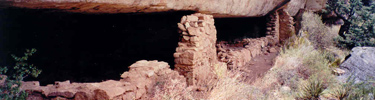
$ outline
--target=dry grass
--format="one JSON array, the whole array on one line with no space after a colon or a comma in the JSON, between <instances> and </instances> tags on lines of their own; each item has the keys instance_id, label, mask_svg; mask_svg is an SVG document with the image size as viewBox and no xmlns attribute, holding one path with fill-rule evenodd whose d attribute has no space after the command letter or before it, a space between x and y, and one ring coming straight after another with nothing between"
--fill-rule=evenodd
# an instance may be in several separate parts
<instances>
[{"instance_id":1,"label":"dry grass","mask_svg":"<svg viewBox=\"0 0 375 100\"><path fill-rule=\"evenodd\" d=\"M304 32L306 36L313 44L316 48L320 48L320 49L332 46L334 45L334 40L332 39L338 36L338 31L336 34L336 27L329 27L325 25L322 21L320 16L311 12L307 12L303 14L303 19L301 23L302 25L302 29L301 27L302 32Z\"/></svg>"},{"instance_id":2,"label":"dry grass","mask_svg":"<svg viewBox=\"0 0 375 100\"><path fill-rule=\"evenodd\" d=\"M164 80L161 86L159 86L159 85L155 87L156 89L154 97L151 99L158 100L189 100L193 98L188 89L187 91L186 84L181 83L181 81L176 79L169 79L165 81Z\"/></svg>"},{"instance_id":3,"label":"dry grass","mask_svg":"<svg viewBox=\"0 0 375 100\"><path fill-rule=\"evenodd\" d=\"M215 71L214 71L218 78L218 82L215 85L211 91L210 95L208 99L213 100L248 100L257 99L253 97L251 97L252 95L250 94L255 94L259 93L259 92L255 90L257 89L241 81L239 78L242 75L239 73L228 73L226 67L222 67L225 65L221 65L217 64L219 65L215 65ZM262 94L257 94L260 95Z\"/></svg>"},{"instance_id":4,"label":"dry grass","mask_svg":"<svg viewBox=\"0 0 375 100\"><path fill-rule=\"evenodd\" d=\"M303 26L298 36L287 42L280 54L276 59L274 66L263 78L256 81L253 85L263 91L272 91L270 92L263 92L268 98L266 99L294 99L300 97L309 97L309 92L314 92L313 96L315 97L326 92L326 88L332 87L336 81L332 73L332 69L329 67L332 63L329 59L331 55L335 55L333 57L334 60L344 58L348 53L347 51L338 49L339 48L334 47L334 43L333 38L338 35L333 28L325 26L322 22L319 16L310 12L308 12L303 14L303 18L306 19L302 21ZM318 85L313 82L307 80L315 80L320 83ZM285 87L290 89L290 91L285 91ZM301 96L301 93L304 93L304 96ZM318 92L312 90L319 90ZM302 99L307 99L305 98L299 98ZM305 85L310 83L310 85Z\"/></svg>"},{"instance_id":5,"label":"dry grass","mask_svg":"<svg viewBox=\"0 0 375 100\"><path fill-rule=\"evenodd\" d=\"M221 77L212 91L209 99L219 100L234 99L250 99L285 100L298 99L325 98L321 95L327 93L328 88L333 87L336 83L334 76L332 73L332 69L329 67L332 63L331 58L335 60L339 59L341 61L348 53L347 51L339 49L334 46L333 38L337 36L337 27L329 27L324 25L321 20L320 16L310 12L306 12L303 16L305 20L302 21L303 26L298 36L291 38L286 44L278 56L272 69L266 73L264 77L256 80L253 84L250 85L242 83L238 80L238 72L236 77L232 78L228 77ZM219 71L218 73L223 73Z\"/></svg>"},{"instance_id":6,"label":"dry grass","mask_svg":"<svg viewBox=\"0 0 375 100\"><path fill-rule=\"evenodd\" d=\"M245 83L241 82L238 80L236 79L241 75L237 75L234 77L226 77L219 80L215 87L211 92L211 94L209 98L211 100L245 100L254 99L251 94L258 93L260 93L256 91L256 89Z\"/></svg>"},{"instance_id":7,"label":"dry grass","mask_svg":"<svg viewBox=\"0 0 375 100\"><path fill-rule=\"evenodd\" d=\"M316 98L323 98L322 94L327 94L327 88L332 88L337 85L333 75L330 66L332 62L329 57L333 54L333 59L343 59L348 53L347 51L339 49L333 46L333 38L336 34L334 29L326 26L322 23L320 17L310 12L308 12L303 15L304 19L309 19L302 21L303 27L300 32L300 35L292 38L293 40L288 41L276 59L274 66L267 72L263 78L258 79L252 84L243 83L240 79L241 73L228 73L225 66L224 68L222 64L214 65L214 72L217 79L216 84L214 84L209 92L208 100L254 100L258 99L277 100L308 99L311 97ZM182 99L179 97L174 97L172 93L168 93L169 95L163 99ZM333 94L328 96L333 97Z\"/></svg>"}]
</instances>

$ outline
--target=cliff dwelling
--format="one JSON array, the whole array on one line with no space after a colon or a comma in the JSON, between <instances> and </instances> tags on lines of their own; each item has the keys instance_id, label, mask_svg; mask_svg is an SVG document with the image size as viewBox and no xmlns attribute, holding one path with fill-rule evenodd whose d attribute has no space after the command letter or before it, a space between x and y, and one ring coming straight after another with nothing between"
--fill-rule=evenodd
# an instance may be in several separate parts
<instances>
[{"instance_id":1,"label":"cliff dwelling","mask_svg":"<svg viewBox=\"0 0 375 100\"><path fill-rule=\"evenodd\" d=\"M176 23L179 22L182 16L194 13L193 11L182 11L136 14L138 13L118 14L87 14L64 12L53 10L40 10L13 8L1 10L2 21L7 24L2 31L4 37L3 44L5 53L3 55L17 54L17 52L30 48L35 48L39 51L34 57L39 59L29 59L36 65L44 71L37 79L25 79L28 80L36 80L40 81L42 85L50 84L59 81L69 80L73 82L99 82L104 80L113 79L117 80L121 78L118 75L125 71L130 70L125 66L129 66L139 60L158 60L168 62L173 69L174 61L173 55L180 37ZM250 17L246 18L215 18L215 25L218 33L218 41L227 41L231 43L235 41L240 41L246 38L257 38L266 36L266 29L267 17ZM6 56L6 61L12 61L11 56Z\"/></svg>"},{"instance_id":2,"label":"cliff dwelling","mask_svg":"<svg viewBox=\"0 0 375 100\"><path fill-rule=\"evenodd\" d=\"M117 1L59 1L27 0L15 1L9 0L0 5L1 35L5 37L1 39L2 56L17 54L28 48L37 48L38 50L31 62L44 71L37 79L29 78L20 87L31 95L27 99L54 99L59 98L80 100L85 99L113 99L117 100L142 99L155 99L159 89L167 90L169 85L174 87L171 91L182 93L188 90L193 92L193 96L197 98L207 98L206 93L211 91L212 87L220 77L215 71L219 69L223 70L222 76L233 71L238 71L245 73L239 78L243 78L250 84L251 79L269 70L272 66L268 65L258 73L250 73L249 63L261 63L256 61L258 56L265 56L267 64L272 64L273 59L277 54L281 43L295 34L295 22L293 18L300 9L321 10L322 6L311 6L306 0L295 3L288 3L292 0L271 0L257 1L247 0L230 3L226 2L212 1L214 5L198 1L194 2L173 1L167 2L163 0ZM11 57L2 57L4 66L11 61ZM222 3L226 7L217 6Z\"/></svg>"}]
</instances>

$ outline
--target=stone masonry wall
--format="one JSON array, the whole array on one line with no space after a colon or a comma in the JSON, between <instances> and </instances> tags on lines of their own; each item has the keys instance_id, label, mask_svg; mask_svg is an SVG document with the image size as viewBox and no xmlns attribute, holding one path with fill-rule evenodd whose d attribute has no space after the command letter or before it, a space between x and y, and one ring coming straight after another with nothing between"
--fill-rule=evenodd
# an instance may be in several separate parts
<instances>
[{"instance_id":1,"label":"stone masonry wall","mask_svg":"<svg viewBox=\"0 0 375 100\"><path fill-rule=\"evenodd\" d=\"M272 36L272 37L274 41L272 42L277 43L280 41L279 36L280 19L280 17L278 13L279 12L275 12L269 15L269 21L267 23L267 30L266 34Z\"/></svg>"},{"instance_id":2,"label":"stone masonry wall","mask_svg":"<svg viewBox=\"0 0 375 100\"><path fill-rule=\"evenodd\" d=\"M271 44L275 43L273 42L275 38L270 35L268 35L268 36L260 38L253 39L247 38L234 44L230 44L226 42L220 42L217 44L219 61L227 63L228 68L231 69L237 69L242 66L243 66L253 58L257 56L262 54L266 54L272 52L276 52L275 48L272 47Z\"/></svg>"},{"instance_id":3,"label":"stone masonry wall","mask_svg":"<svg viewBox=\"0 0 375 100\"><path fill-rule=\"evenodd\" d=\"M154 91L170 91L178 93L184 93L185 88L187 87L185 78L177 72L170 69L168 63L164 62L150 61L140 60L128 67L131 69L121 75L122 79L118 81L116 80L108 80L103 82L93 83L71 83L70 81L58 82L45 86L40 86L38 82L23 82L21 88L29 93L27 100L134 100L138 99L147 100L159 100L160 96Z\"/></svg>"},{"instance_id":4,"label":"stone masonry wall","mask_svg":"<svg viewBox=\"0 0 375 100\"><path fill-rule=\"evenodd\" d=\"M243 66L253 58L257 56L257 55L266 54L272 52L276 52L274 46L278 44L279 43L284 41L290 37L295 33L294 22L292 17L283 9L281 9L269 15L269 19L267 23L267 30L266 35L265 37L257 38L250 38L244 39L233 44L230 44L226 42L220 42L217 44L219 61L227 63L228 68L231 69L237 69L242 66Z\"/></svg>"},{"instance_id":5,"label":"stone masonry wall","mask_svg":"<svg viewBox=\"0 0 375 100\"><path fill-rule=\"evenodd\" d=\"M275 48L272 47L274 46L280 42L279 35L280 37L279 28L280 27L279 20L279 15L276 11L275 13L270 14L268 19L266 36L265 37L257 38L248 38L244 39L241 41L237 41L236 43L232 44L225 42L220 42L217 44L219 61L227 63L227 66L231 69L237 69L242 66L243 66L253 58L259 55L271 52L276 52Z\"/></svg>"},{"instance_id":6,"label":"stone masonry wall","mask_svg":"<svg viewBox=\"0 0 375 100\"><path fill-rule=\"evenodd\" d=\"M295 30L293 17L291 17L289 13L283 10L279 10L281 11L278 11L280 24L279 31L279 36L280 34L279 38L282 42L283 41L287 39L295 34Z\"/></svg>"},{"instance_id":7,"label":"stone masonry wall","mask_svg":"<svg viewBox=\"0 0 375 100\"><path fill-rule=\"evenodd\" d=\"M198 13L190 15L184 16L183 17L178 25L181 32L181 39L176 50L174 54L175 60L175 69L187 78L187 82L190 87L192 85L197 86L201 86L204 84L209 84L207 81L213 80L215 76L213 72L215 64L219 64L217 59L216 46L215 48L216 41L216 37L217 33L214 24L214 20L212 15L208 15Z\"/></svg>"}]
</instances>

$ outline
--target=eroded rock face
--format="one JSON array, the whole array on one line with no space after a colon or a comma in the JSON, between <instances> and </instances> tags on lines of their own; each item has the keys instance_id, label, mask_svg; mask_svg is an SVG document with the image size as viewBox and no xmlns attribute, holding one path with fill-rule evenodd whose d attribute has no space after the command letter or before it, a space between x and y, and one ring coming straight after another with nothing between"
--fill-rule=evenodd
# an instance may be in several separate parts
<instances>
[{"instance_id":1,"label":"eroded rock face","mask_svg":"<svg viewBox=\"0 0 375 100\"><path fill-rule=\"evenodd\" d=\"M125 72L121 75L122 79L118 81L114 80L108 80L103 82L97 83L71 83L68 81L61 82L57 82L53 85L41 86L40 87L39 82L23 82L21 89L28 91L30 96L26 99L32 100L55 99L62 99L85 100L109 100L107 99L119 100L147 99L155 98L159 97L155 93L155 91L172 91L171 88L162 88L170 86L168 87L174 86L173 91L181 91L185 89L187 85L184 77L178 74L179 73L170 69L168 64L164 62L152 61L147 61L143 60L137 62L129 67L131 69L127 72Z\"/></svg>"},{"instance_id":2,"label":"eroded rock face","mask_svg":"<svg viewBox=\"0 0 375 100\"><path fill-rule=\"evenodd\" d=\"M373 47L357 47L353 48L349 58L340 65L340 68L344 70L345 72L345 73L337 77L341 81L345 81L350 77L357 83L362 82L366 82L375 79L375 61L375 48Z\"/></svg>"},{"instance_id":3,"label":"eroded rock face","mask_svg":"<svg viewBox=\"0 0 375 100\"><path fill-rule=\"evenodd\" d=\"M320 10L324 7L326 0L7 0L3 1L0 1L0 5L5 7L10 6L19 7L23 7L35 9L56 9L73 12L96 13L121 13L144 12L155 12L168 11L172 10L179 11L187 10L196 11L201 13L212 14L218 17L236 17L247 16L256 17L263 16L267 14L271 11L286 4L288 6L287 10L293 17L300 9L315 10L313 11Z\"/></svg>"}]
</instances>

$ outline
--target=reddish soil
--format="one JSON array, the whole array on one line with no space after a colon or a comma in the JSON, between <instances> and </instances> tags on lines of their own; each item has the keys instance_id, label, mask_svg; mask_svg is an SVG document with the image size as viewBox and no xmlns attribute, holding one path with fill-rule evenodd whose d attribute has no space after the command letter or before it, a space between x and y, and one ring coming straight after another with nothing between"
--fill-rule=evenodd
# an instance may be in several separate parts
<instances>
[{"instance_id":1,"label":"reddish soil","mask_svg":"<svg viewBox=\"0 0 375 100\"><path fill-rule=\"evenodd\" d=\"M276 56L277 57L279 53L277 50L277 52L273 52L262 54L264 55L259 55L255 57L249 62L244 66L240 68L240 72L242 72L242 78L245 82L249 83L253 83L256 79L261 78L265 75L265 73L273 67L275 60ZM279 50L279 48L275 49L278 50Z\"/></svg>"}]
</instances>

